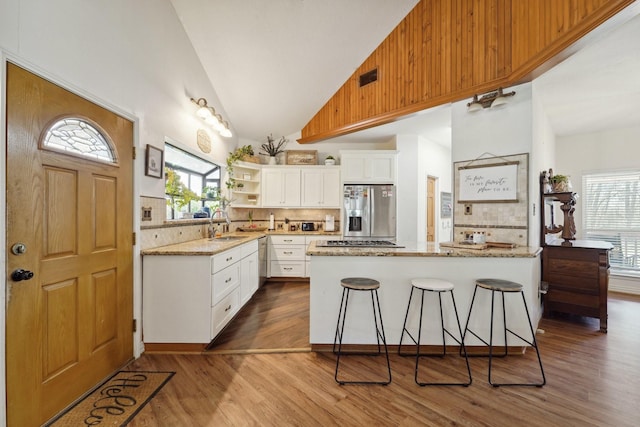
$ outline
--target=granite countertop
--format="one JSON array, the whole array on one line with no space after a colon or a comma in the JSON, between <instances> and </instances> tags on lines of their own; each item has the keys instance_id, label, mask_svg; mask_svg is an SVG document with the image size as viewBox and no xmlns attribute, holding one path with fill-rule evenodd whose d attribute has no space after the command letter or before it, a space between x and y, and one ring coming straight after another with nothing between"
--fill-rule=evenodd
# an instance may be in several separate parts
<instances>
[{"instance_id":1,"label":"granite countertop","mask_svg":"<svg viewBox=\"0 0 640 427\"><path fill-rule=\"evenodd\" d=\"M319 235L340 236L340 232L306 231L259 231L253 232L238 231L225 234L220 238L209 239L207 238L200 239L142 250L140 255L213 255L243 244L267 235Z\"/></svg>"},{"instance_id":2,"label":"granite countertop","mask_svg":"<svg viewBox=\"0 0 640 427\"><path fill-rule=\"evenodd\" d=\"M396 242L403 247L391 248L369 247L365 248L359 247L318 247L314 241L309 246L306 253L307 255L316 256L391 256L414 257L476 257L525 258L535 258L542 252L540 247L491 248L481 250L445 247L441 247L437 244L429 242L415 243L417 242Z\"/></svg>"},{"instance_id":3,"label":"granite countertop","mask_svg":"<svg viewBox=\"0 0 640 427\"><path fill-rule=\"evenodd\" d=\"M152 248L141 251L141 255L214 255L267 235L263 232L233 232L224 235L220 238L209 239L205 238L174 244Z\"/></svg>"}]
</instances>

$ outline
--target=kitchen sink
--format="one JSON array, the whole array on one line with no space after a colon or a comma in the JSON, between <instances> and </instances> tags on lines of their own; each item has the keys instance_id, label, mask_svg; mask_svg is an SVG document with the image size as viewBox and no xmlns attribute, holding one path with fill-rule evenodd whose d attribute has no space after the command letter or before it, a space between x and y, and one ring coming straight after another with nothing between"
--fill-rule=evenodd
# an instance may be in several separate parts
<instances>
[{"instance_id":1,"label":"kitchen sink","mask_svg":"<svg viewBox=\"0 0 640 427\"><path fill-rule=\"evenodd\" d=\"M246 237L244 236L223 236L225 237L215 238L211 238L208 240L215 241L233 241L242 239L246 239Z\"/></svg>"}]
</instances>

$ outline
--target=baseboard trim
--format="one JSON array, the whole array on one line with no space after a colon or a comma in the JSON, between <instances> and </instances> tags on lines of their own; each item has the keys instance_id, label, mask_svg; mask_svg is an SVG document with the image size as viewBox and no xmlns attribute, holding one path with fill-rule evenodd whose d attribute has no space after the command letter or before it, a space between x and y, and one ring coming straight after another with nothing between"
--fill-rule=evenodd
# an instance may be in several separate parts
<instances>
[{"instance_id":1,"label":"baseboard trim","mask_svg":"<svg viewBox=\"0 0 640 427\"><path fill-rule=\"evenodd\" d=\"M343 353L377 353L378 349L377 345L347 344L343 344L342 349ZM466 346L467 353L472 356L489 356L488 346ZM443 347L435 345L420 345L421 354L428 355L440 355ZM320 353L333 352L333 344L311 344L311 351ZM507 350L507 354L512 355L522 355L528 347L520 346L509 346ZM416 350L416 345L403 345L403 354L415 354ZM447 345L447 354L460 354L460 346L456 345ZM397 354L399 345L388 345L388 352ZM495 348L494 354L503 354L503 347L500 346Z\"/></svg>"}]
</instances>

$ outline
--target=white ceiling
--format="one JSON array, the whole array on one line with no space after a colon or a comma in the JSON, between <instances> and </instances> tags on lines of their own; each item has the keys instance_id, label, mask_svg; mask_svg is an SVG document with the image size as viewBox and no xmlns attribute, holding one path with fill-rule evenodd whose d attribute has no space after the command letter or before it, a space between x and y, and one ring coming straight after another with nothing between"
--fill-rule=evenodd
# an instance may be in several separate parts
<instances>
[{"instance_id":1,"label":"white ceiling","mask_svg":"<svg viewBox=\"0 0 640 427\"><path fill-rule=\"evenodd\" d=\"M240 138L262 141L269 135L290 135L300 131L317 112L411 10L419 0L170 0L210 79L232 127Z\"/></svg>"},{"instance_id":2,"label":"white ceiling","mask_svg":"<svg viewBox=\"0 0 640 427\"><path fill-rule=\"evenodd\" d=\"M187 0L171 0L216 91L225 113L239 137L261 142L270 133L276 135L290 135L300 131L315 114L414 6L417 0ZM630 21L612 30L598 40L589 40L587 46L535 80L535 89L556 135L580 134L640 124L640 14ZM447 106L433 109L387 125L345 136L339 140L360 141L385 141L395 134L418 134L445 145L450 139L450 120Z\"/></svg>"}]
</instances>

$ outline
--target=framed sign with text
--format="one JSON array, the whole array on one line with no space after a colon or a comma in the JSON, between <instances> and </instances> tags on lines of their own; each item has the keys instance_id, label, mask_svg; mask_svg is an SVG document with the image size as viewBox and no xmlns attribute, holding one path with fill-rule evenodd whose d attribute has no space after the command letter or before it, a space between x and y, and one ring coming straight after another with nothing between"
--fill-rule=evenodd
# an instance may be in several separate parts
<instances>
[{"instance_id":1,"label":"framed sign with text","mask_svg":"<svg viewBox=\"0 0 640 427\"><path fill-rule=\"evenodd\" d=\"M459 195L458 199L458 203L481 202L518 202L518 168L519 162L514 162L508 162L467 166L462 166L458 168Z\"/></svg>"}]
</instances>

